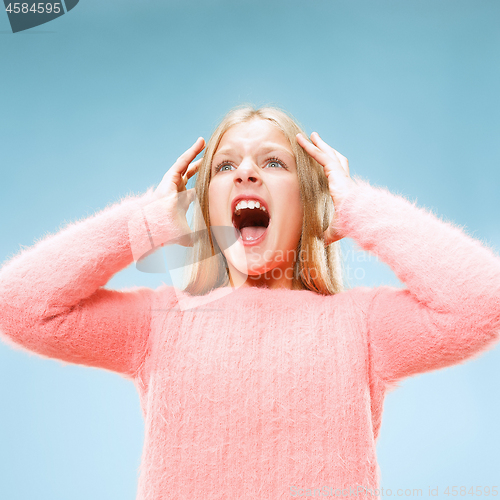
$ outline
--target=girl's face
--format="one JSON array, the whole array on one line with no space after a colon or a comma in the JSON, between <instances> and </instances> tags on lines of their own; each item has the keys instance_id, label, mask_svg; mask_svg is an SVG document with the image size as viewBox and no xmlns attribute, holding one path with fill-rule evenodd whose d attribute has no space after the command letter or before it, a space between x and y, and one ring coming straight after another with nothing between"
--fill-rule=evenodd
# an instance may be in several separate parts
<instances>
[{"instance_id":1,"label":"girl's face","mask_svg":"<svg viewBox=\"0 0 500 500\"><path fill-rule=\"evenodd\" d=\"M267 120L255 119L229 128L223 136L213 158L209 191L209 213L211 226L235 227L241 232L238 241L224 252L228 263L233 286L250 285L283 286L289 288L292 281L296 250L301 235L303 211L295 158L288 140L278 128Z\"/></svg>"}]
</instances>

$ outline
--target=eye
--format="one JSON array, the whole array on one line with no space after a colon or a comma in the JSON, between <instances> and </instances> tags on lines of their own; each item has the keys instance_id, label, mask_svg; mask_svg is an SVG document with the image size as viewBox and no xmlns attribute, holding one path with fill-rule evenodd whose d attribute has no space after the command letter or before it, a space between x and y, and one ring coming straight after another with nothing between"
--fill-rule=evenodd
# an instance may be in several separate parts
<instances>
[{"instance_id":1,"label":"eye","mask_svg":"<svg viewBox=\"0 0 500 500\"><path fill-rule=\"evenodd\" d=\"M287 168L285 164L280 160L277 158L269 158L266 163L267 163L267 165L272 167L273 168Z\"/></svg>"},{"instance_id":2,"label":"eye","mask_svg":"<svg viewBox=\"0 0 500 500\"><path fill-rule=\"evenodd\" d=\"M277 158L273 157L266 160L265 165L274 168L282 168L287 169L287 167L283 161ZM227 160L224 160L215 167L214 171L217 173L220 171L229 171L231 168L235 168L235 165L231 162Z\"/></svg>"},{"instance_id":3,"label":"eye","mask_svg":"<svg viewBox=\"0 0 500 500\"><path fill-rule=\"evenodd\" d=\"M233 165L228 161L223 161L215 167L215 173L219 172L220 171L227 171L226 167L232 167Z\"/></svg>"}]
</instances>

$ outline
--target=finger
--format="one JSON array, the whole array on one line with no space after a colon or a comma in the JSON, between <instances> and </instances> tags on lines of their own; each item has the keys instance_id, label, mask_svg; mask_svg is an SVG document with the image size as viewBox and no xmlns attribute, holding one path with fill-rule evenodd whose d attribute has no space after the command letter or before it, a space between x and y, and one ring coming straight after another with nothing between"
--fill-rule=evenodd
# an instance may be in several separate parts
<instances>
[{"instance_id":1,"label":"finger","mask_svg":"<svg viewBox=\"0 0 500 500\"><path fill-rule=\"evenodd\" d=\"M187 179L189 179L194 175L195 175L199 168L203 160L203 158L201 158L195 161L196 162L191 163L185 175L186 175Z\"/></svg>"},{"instance_id":2,"label":"finger","mask_svg":"<svg viewBox=\"0 0 500 500\"><path fill-rule=\"evenodd\" d=\"M311 140L315 145L321 149L328 151L333 154L335 154L335 150L328 144L323 140L317 132L313 132L312 134L311 132Z\"/></svg>"},{"instance_id":3,"label":"finger","mask_svg":"<svg viewBox=\"0 0 500 500\"><path fill-rule=\"evenodd\" d=\"M203 150L205 146L205 142L203 138L199 137L195 143L186 151L178 158L172 167L175 172L184 175L187 169L199 153Z\"/></svg>"},{"instance_id":4,"label":"finger","mask_svg":"<svg viewBox=\"0 0 500 500\"><path fill-rule=\"evenodd\" d=\"M332 148L334 152L339 159L342 166L348 175L350 174L349 169L349 164L348 159L336 150Z\"/></svg>"},{"instance_id":5,"label":"finger","mask_svg":"<svg viewBox=\"0 0 500 500\"><path fill-rule=\"evenodd\" d=\"M182 232L186 233L190 233L190 229L187 220L187 213L191 204L196 198L196 192L194 188L192 189L186 190L175 193L175 198L173 199L174 205L169 204L170 210L172 210L171 215L172 219L176 221L176 229L184 228L188 229Z\"/></svg>"},{"instance_id":6,"label":"finger","mask_svg":"<svg viewBox=\"0 0 500 500\"><path fill-rule=\"evenodd\" d=\"M330 161L331 163L332 158L322 151L315 145L309 141L301 134L297 134L297 139L301 147L314 159L323 166L326 166Z\"/></svg>"},{"instance_id":7,"label":"finger","mask_svg":"<svg viewBox=\"0 0 500 500\"><path fill-rule=\"evenodd\" d=\"M165 177L167 178L177 186L177 189L183 190L184 187L187 180L184 178L189 166L194 159L203 149L205 146L205 141L201 136L189 149L180 156L168 171Z\"/></svg>"},{"instance_id":8,"label":"finger","mask_svg":"<svg viewBox=\"0 0 500 500\"><path fill-rule=\"evenodd\" d=\"M344 169L349 175L349 170L348 159L324 141L316 131L311 134L311 139L315 145L321 149L329 151L331 155L335 155Z\"/></svg>"},{"instance_id":9,"label":"finger","mask_svg":"<svg viewBox=\"0 0 500 500\"><path fill-rule=\"evenodd\" d=\"M347 158L336 151L336 154L340 157L340 161L344 169L349 176L350 174L349 167L349 163Z\"/></svg>"},{"instance_id":10,"label":"finger","mask_svg":"<svg viewBox=\"0 0 500 500\"><path fill-rule=\"evenodd\" d=\"M184 189L185 189L188 183L189 179L195 175L196 174L203 159L203 158L200 159L194 162L189 165L188 169L184 175L182 175L182 180L184 184Z\"/></svg>"},{"instance_id":11,"label":"finger","mask_svg":"<svg viewBox=\"0 0 500 500\"><path fill-rule=\"evenodd\" d=\"M190 204L196 199L196 192L195 188L192 188L178 193L177 198L177 205L178 209L184 212L188 209Z\"/></svg>"}]
</instances>

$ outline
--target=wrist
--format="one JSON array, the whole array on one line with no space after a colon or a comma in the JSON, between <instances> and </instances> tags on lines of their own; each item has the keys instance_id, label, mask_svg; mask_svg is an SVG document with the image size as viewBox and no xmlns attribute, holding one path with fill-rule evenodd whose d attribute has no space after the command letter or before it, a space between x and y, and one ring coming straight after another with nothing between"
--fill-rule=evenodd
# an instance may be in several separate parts
<instances>
[{"instance_id":1,"label":"wrist","mask_svg":"<svg viewBox=\"0 0 500 500\"><path fill-rule=\"evenodd\" d=\"M335 190L331 195L333 200L334 206L336 210L341 206L345 199L346 199L355 191L358 186L358 184L350 178L345 180L347 181L341 186L336 186Z\"/></svg>"}]
</instances>

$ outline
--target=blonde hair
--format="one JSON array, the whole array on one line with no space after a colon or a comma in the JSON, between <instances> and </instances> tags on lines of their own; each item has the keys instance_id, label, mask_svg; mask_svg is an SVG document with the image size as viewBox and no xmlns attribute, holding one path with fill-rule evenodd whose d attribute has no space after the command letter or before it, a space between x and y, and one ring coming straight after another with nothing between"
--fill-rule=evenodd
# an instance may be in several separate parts
<instances>
[{"instance_id":1,"label":"blonde hair","mask_svg":"<svg viewBox=\"0 0 500 500\"><path fill-rule=\"evenodd\" d=\"M329 225L334 209L323 167L309 156L297 142L296 134L300 132L307 137L294 118L284 111L274 107L264 107L259 109L246 105L231 110L222 120L207 143L203 159L198 171L195 187L197 198L199 202L194 211L194 231L198 231L198 238L192 249L192 263L189 282L184 291L192 295L203 295L214 289L230 284L227 262L210 230L209 203L209 186L211 179L211 169L213 157L225 132L233 126L256 119L268 120L281 130L290 143L296 161L301 197L303 201L303 220L301 237L296 250L296 258L293 271L292 289L310 290L326 295L332 295L343 290L341 254L339 241L325 246L321 235ZM210 258L219 255L217 259Z\"/></svg>"}]
</instances>

